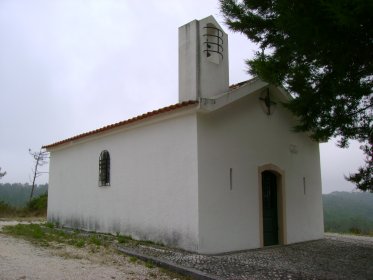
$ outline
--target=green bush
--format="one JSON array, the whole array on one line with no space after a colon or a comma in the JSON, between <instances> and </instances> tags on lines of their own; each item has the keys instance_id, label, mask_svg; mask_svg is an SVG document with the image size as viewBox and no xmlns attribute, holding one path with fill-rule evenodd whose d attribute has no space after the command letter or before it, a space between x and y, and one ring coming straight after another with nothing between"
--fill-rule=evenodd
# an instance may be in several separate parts
<instances>
[{"instance_id":1,"label":"green bush","mask_svg":"<svg viewBox=\"0 0 373 280\"><path fill-rule=\"evenodd\" d=\"M37 215L45 214L47 210L47 208L48 194L46 193L38 197L33 198L27 205L26 209L31 212Z\"/></svg>"},{"instance_id":2,"label":"green bush","mask_svg":"<svg viewBox=\"0 0 373 280\"><path fill-rule=\"evenodd\" d=\"M85 240L83 239L80 239L76 240L76 241L74 245L77 247L81 248L85 246Z\"/></svg>"},{"instance_id":3,"label":"green bush","mask_svg":"<svg viewBox=\"0 0 373 280\"><path fill-rule=\"evenodd\" d=\"M362 234L362 233L361 229L360 229L356 227L351 227L349 230L350 233L360 235L358 234Z\"/></svg>"},{"instance_id":4,"label":"green bush","mask_svg":"<svg viewBox=\"0 0 373 280\"><path fill-rule=\"evenodd\" d=\"M89 243L92 244L96 244L94 245L100 246L102 243L100 239L99 239L95 236L91 236L89 239Z\"/></svg>"},{"instance_id":5,"label":"green bush","mask_svg":"<svg viewBox=\"0 0 373 280\"><path fill-rule=\"evenodd\" d=\"M46 215L47 210L47 206L48 194L46 193L42 195L34 198L28 203L26 207L22 208L14 207L5 202L1 201L0 202L0 216L1 218L12 217L19 217L38 216L42 216ZM53 225L48 225L51 226Z\"/></svg>"},{"instance_id":6,"label":"green bush","mask_svg":"<svg viewBox=\"0 0 373 280\"><path fill-rule=\"evenodd\" d=\"M19 213L19 210L16 208L11 206L7 203L3 201L0 201L0 217L4 217L15 216Z\"/></svg>"}]
</instances>

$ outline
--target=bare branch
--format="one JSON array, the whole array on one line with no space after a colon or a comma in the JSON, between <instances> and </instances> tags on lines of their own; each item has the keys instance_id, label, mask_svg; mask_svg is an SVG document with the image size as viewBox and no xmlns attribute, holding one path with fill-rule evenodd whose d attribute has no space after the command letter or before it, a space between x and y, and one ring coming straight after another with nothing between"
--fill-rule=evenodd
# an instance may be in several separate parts
<instances>
[{"instance_id":1,"label":"bare branch","mask_svg":"<svg viewBox=\"0 0 373 280\"><path fill-rule=\"evenodd\" d=\"M33 174L32 181L32 186L30 196L30 202L32 198L34 192L36 179L42 175L42 174L49 173L47 172L39 171L39 168L44 165L48 163L49 155L49 154L46 150L42 149L36 152L34 152L30 149L29 148L29 153L33 158L35 162L34 161L34 166L32 169Z\"/></svg>"}]
</instances>

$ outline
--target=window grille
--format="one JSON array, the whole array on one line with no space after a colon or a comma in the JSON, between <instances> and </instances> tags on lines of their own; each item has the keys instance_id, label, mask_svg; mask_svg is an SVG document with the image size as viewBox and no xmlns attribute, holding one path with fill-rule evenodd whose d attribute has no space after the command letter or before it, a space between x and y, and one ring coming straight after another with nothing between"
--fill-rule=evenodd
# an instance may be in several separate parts
<instances>
[{"instance_id":1,"label":"window grille","mask_svg":"<svg viewBox=\"0 0 373 280\"><path fill-rule=\"evenodd\" d=\"M105 150L101 152L99 162L99 180L100 186L109 186L110 184L110 155L108 151L106 150Z\"/></svg>"}]
</instances>

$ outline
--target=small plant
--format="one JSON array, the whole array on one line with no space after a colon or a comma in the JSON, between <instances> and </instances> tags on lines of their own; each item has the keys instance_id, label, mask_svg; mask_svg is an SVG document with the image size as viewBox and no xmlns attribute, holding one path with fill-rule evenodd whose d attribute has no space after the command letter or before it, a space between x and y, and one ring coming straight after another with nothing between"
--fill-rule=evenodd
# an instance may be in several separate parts
<instances>
[{"instance_id":1,"label":"small plant","mask_svg":"<svg viewBox=\"0 0 373 280\"><path fill-rule=\"evenodd\" d=\"M145 265L146 267L151 269L155 267L153 263L152 262L148 260L149 261L145 262Z\"/></svg>"},{"instance_id":2,"label":"small plant","mask_svg":"<svg viewBox=\"0 0 373 280\"><path fill-rule=\"evenodd\" d=\"M55 229L53 232L53 233L55 236L61 238L59 239L64 239L68 237L69 235L69 234L61 230L59 230Z\"/></svg>"},{"instance_id":3,"label":"small plant","mask_svg":"<svg viewBox=\"0 0 373 280\"><path fill-rule=\"evenodd\" d=\"M129 236L117 234L117 241L122 244L128 243L128 242L133 240L131 236Z\"/></svg>"},{"instance_id":4,"label":"small plant","mask_svg":"<svg viewBox=\"0 0 373 280\"><path fill-rule=\"evenodd\" d=\"M74 245L79 248L81 248L85 246L85 241L83 239L80 239L76 240L76 241Z\"/></svg>"},{"instance_id":5,"label":"small plant","mask_svg":"<svg viewBox=\"0 0 373 280\"><path fill-rule=\"evenodd\" d=\"M121 235L117 236L117 241L122 244L124 244L128 242L128 239L124 237L126 236L119 236Z\"/></svg>"},{"instance_id":6,"label":"small plant","mask_svg":"<svg viewBox=\"0 0 373 280\"><path fill-rule=\"evenodd\" d=\"M136 263L138 259L137 257L133 256L132 255L129 259L130 262L132 263Z\"/></svg>"},{"instance_id":7,"label":"small plant","mask_svg":"<svg viewBox=\"0 0 373 280\"><path fill-rule=\"evenodd\" d=\"M102 244L101 240L99 239L95 236L91 236L89 239L89 243L92 244L99 246L103 245Z\"/></svg>"},{"instance_id":8,"label":"small plant","mask_svg":"<svg viewBox=\"0 0 373 280\"><path fill-rule=\"evenodd\" d=\"M55 225L53 223L49 222L48 222L44 224L47 228L54 229Z\"/></svg>"},{"instance_id":9,"label":"small plant","mask_svg":"<svg viewBox=\"0 0 373 280\"><path fill-rule=\"evenodd\" d=\"M40 239L44 237L44 235L45 235L43 231L39 225L35 225L35 227L32 233L32 237L36 239Z\"/></svg>"},{"instance_id":10,"label":"small plant","mask_svg":"<svg viewBox=\"0 0 373 280\"><path fill-rule=\"evenodd\" d=\"M141 243L147 245L155 245L157 244L153 241L149 240L142 240Z\"/></svg>"}]
</instances>

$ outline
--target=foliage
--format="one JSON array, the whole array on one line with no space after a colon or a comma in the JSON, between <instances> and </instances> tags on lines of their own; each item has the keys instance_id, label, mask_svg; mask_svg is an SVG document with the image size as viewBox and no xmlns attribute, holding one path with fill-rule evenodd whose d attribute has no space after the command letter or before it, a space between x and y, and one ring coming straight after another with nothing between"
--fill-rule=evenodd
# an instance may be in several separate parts
<instances>
[{"instance_id":1,"label":"foliage","mask_svg":"<svg viewBox=\"0 0 373 280\"><path fill-rule=\"evenodd\" d=\"M151 269L155 267L155 265L153 264L154 263L149 260L145 262L145 265L146 267Z\"/></svg>"},{"instance_id":2,"label":"foliage","mask_svg":"<svg viewBox=\"0 0 373 280\"><path fill-rule=\"evenodd\" d=\"M19 210L16 208L3 201L0 201L0 217L11 217L18 216Z\"/></svg>"},{"instance_id":3,"label":"foliage","mask_svg":"<svg viewBox=\"0 0 373 280\"><path fill-rule=\"evenodd\" d=\"M33 198L27 205L27 210L36 215L41 215L46 214L47 208L48 194L46 193L44 194Z\"/></svg>"},{"instance_id":4,"label":"foliage","mask_svg":"<svg viewBox=\"0 0 373 280\"><path fill-rule=\"evenodd\" d=\"M347 147L349 140L353 139L363 143L363 150L367 156L366 165L348 179L355 183L359 189L373 191L373 163L372 159L373 153L373 113L373 54L372 50L373 30L373 1L363 0L298 1L284 0L249 0L245 1L229 0L220 0L221 10L229 27L234 31L243 33L261 49L252 60L247 61L249 72L272 84L282 86L291 93L294 98L285 105L299 118L299 125L295 127L295 131L310 131L315 140L326 140L332 137L338 137L340 147Z\"/></svg>"},{"instance_id":5,"label":"foliage","mask_svg":"<svg viewBox=\"0 0 373 280\"><path fill-rule=\"evenodd\" d=\"M47 211L47 204L48 196L46 191L42 195L35 197L25 205L23 202L23 207L19 207L12 205L8 202L4 201L0 201L0 217L20 217L41 216L45 216ZM8 194L4 190L8 189L11 193L16 194L20 194L17 192L17 188L13 189L5 184L5 186L0 184L0 196L6 198L8 196L2 194ZM26 188L23 193L24 193L24 201L28 201L27 200L28 193ZM15 185L19 187L19 184L15 184ZM44 190L48 188L45 186Z\"/></svg>"},{"instance_id":6,"label":"foliage","mask_svg":"<svg viewBox=\"0 0 373 280\"><path fill-rule=\"evenodd\" d=\"M352 193L344 192L334 192L329 194L323 195L324 223L325 231L330 232L349 233L371 235L373 234L373 194L369 193L356 192Z\"/></svg>"},{"instance_id":7,"label":"foliage","mask_svg":"<svg viewBox=\"0 0 373 280\"><path fill-rule=\"evenodd\" d=\"M13 207L17 207L19 208L24 207L28 204L29 196L31 189L31 185L27 184L15 183L12 184L8 183L0 184L0 200L1 200ZM44 184L42 185L37 185L34 192L34 197L38 197L48 191L48 184Z\"/></svg>"},{"instance_id":8,"label":"foliage","mask_svg":"<svg viewBox=\"0 0 373 280\"><path fill-rule=\"evenodd\" d=\"M6 175L6 174L5 170L4 172L1 172L1 168L2 169L0 166L0 179Z\"/></svg>"},{"instance_id":9,"label":"foliage","mask_svg":"<svg viewBox=\"0 0 373 280\"><path fill-rule=\"evenodd\" d=\"M371 141L372 142L368 145L362 145L361 148L364 152L366 156L365 161L365 166L359 168L358 172L354 174L350 174L350 176L345 178L349 181L355 184L360 190L373 192L373 185L372 187L373 181L373 142Z\"/></svg>"},{"instance_id":10,"label":"foliage","mask_svg":"<svg viewBox=\"0 0 373 280\"><path fill-rule=\"evenodd\" d=\"M92 244L99 246L103 245L102 244L102 241L98 238L95 236L91 236L89 239L89 243Z\"/></svg>"},{"instance_id":11,"label":"foliage","mask_svg":"<svg viewBox=\"0 0 373 280\"><path fill-rule=\"evenodd\" d=\"M123 235L117 234L117 239L118 243L125 244L131 241L133 241L132 237L130 236Z\"/></svg>"}]
</instances>

